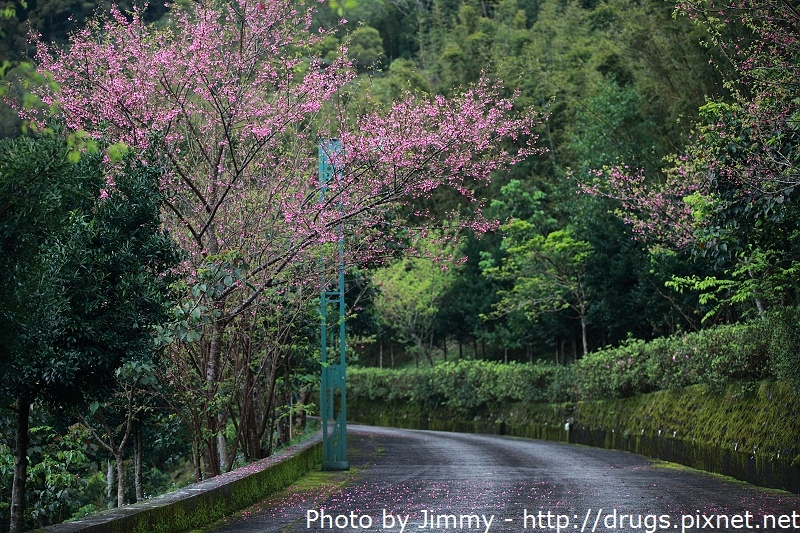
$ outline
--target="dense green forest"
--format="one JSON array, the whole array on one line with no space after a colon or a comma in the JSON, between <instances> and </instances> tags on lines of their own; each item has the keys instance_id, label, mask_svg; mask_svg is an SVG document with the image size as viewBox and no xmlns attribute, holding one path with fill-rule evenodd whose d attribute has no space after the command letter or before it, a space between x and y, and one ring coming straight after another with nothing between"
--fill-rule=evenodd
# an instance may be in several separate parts
<instances>
[{"instance_id":1,"label":"dense green forest","mask_svg":"<svg viewBox=\"0 0 800 533\"><path fill-rule=\"evenodd\" d=\"M298 13L261 2L180 2L170 7L83 2L9 0L0 11L0 58L4 80L0 153L0 264L8 275L0 294L0 360L8 371L0 390L0 515L16 532L133 502L268 456L302 430L319 378L319 257L333 252L341 231L347 263L348 357L353 365L396 369L399 384L420 367L440 367L415 395L448 389L448 379L475 381L476 396L452 401L557 401L619 397L700 383L722 388L730 382L778 379L800 382L798 309L800 141L800 4L792 0L675 2L660 0L327 0L306 14L306 2L286 0ZM151 79L136 68L146 49L197 41L187 28L201 18L201 6L233 18L264 17L271 41L254 47L252 69L209 60L218 76L190 95L179 71L165 67ZM363 160L357 159L355 135L343 167L353 183L322 186L312 194L317 154L302 144L336 128L378 132ZM252 87L264 109L293 98L300 103L272 123L253 110L260 122L241 136L233 115ZM401 142L451 123L475 128L475 138L429 155L430 137L411 148ZM363 395L389 400L409 390L376 390L395 379L362 368L357 375ZM31 30L55 49L96 52L85 64L39 49L27 39ZM125 55L124 30L140 23L154 32ZM118 76L102 98L89 100L94 72ZM233 31L205 37L219 50L247 39ZM345 194L371 182L376 184L369 201L349 205ZM180 100L180 110L170 114L136 96ZM303 179L269 189L270 173L297 172ZM522 117L533 108L531 123L490 121L505 114ZM480 116L463 90L471 87L488 112ZM309 203L325 204L324 193L340 199L301 218ZM194 169L207 169L213 180L193 180ZM118 115L104 108L103 100L122 102ZM373 159L386 148L393 166ZM411 186L416 175L441 177ZM235 195L237 208L227 211L224 202ZM530 155L504 165L531 145ZM206 137L220 149L203 152ZM255 207L276 206L265 216Z\"/></svg>"},{"instance_id":2,"label":"dense green forest","mask_svg":"<svg viewBox=\"0 0 800 533\"><path fill-rule=\"evenodd\" d=\"M797 174L797 128L796 85L789 66L798 51L791 25L797 14L790 6L774 15L788 18L775 23L786 31L784 73L775 65L746 66L731 50L747 50L758 63L760 23L756 4L728 13L724 21L702 10L708 6L676 6L668 2L348 2L333 4L327 24L344 15L351 52L370 60L362 81L375 97L393 98L400 87L446 95L454 87L475 82L483 75L504 80L509 92L517 91L517 105L538 107L549 114L537 133L549 151L495 177L487 193L489 213L501 226L479 240L469 236L456 252L452 267L437 283L418 292L415 287L430 281L432 264L418 259L387 267L406 274L388 273L381 293L354 318L354 328L370 343L360 354L365 365L376 365L387 351L406 364L410 359L454 356L527 361L544 358L563 363L630 338L649 339L762 316L767 310L796 305L796 219L789 202ZM780 107L783 123L753 125L737 115L754 104ZM703 179L704 165L718 181L704 184L694 205L690 182ZM642 178L611 189L619 168ZM764 173L763 183L736 183L739 174ZM782 84L782 96L760 96L767 83ZM752 145L776 143L775 153L759 155ZM689 208L689 238L681 233L687 214L669 212ZM685 194L671 185L687 173ZM665 203L658 209L644 205L649 195ZM714 157L730 169L730 177L715 167ZM759 80L760 68L770 73L770 80ZM434 198L444 210L448 198ZM729 128L730 141L717 128ZM774 169L774 188L766 187Z\"/></svg>"}]
</instances>

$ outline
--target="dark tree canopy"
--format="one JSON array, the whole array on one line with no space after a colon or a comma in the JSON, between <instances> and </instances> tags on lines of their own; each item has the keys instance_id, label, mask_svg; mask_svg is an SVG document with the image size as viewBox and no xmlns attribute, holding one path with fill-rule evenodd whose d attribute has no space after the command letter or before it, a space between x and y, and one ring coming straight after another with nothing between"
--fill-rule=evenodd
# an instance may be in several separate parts
<instances>
[{"instance_id":1,"label":"dark tree canopy","mask_svg":"<svg viewBox=\"0 0 800 533\"><path fill-rule=\"evenodd\" d=\"M37 139L24 138L0 143L0 262L10 278L0 297L4 326L0 356L7 370L6 391L13 394L24 388L49 400L76 401L92 395L95 389L102 389L122 362L131 359L151 358L153 349L150 327L164 318L169 268L174 264L177 256L168 236L160 229L159 216L160 197L152 177L158 168L143 166L129 156L113 174L113 187L104 175L101 150L79 154L71 149L65 136L57 134Z\"/></svg>"}]
</instances>

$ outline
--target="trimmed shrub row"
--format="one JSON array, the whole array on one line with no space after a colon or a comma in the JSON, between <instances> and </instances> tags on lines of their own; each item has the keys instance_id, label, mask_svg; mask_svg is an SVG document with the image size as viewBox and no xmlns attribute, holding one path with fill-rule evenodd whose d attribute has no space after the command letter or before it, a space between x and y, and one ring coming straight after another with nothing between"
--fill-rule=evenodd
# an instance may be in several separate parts
<instances>
[{"instance_id":1,"label":"trimmed shrub row","mask_svg":"<svg viewBox=\"0 0 800 533\"><path fill-rule=\"evenodd\" d=\"M374 400L410 402L430 409L442 406L467 411L485 406L519 402L530 403L553 403L624 398L659 390L672 390L703 383L712 391L720 391L730 384L737 383L752 387L758 380L771 379L800 384L800 309L786 309L764 319L742 324L727 325L651 341L631 340L618 347L599 350L566 367L548 363L527 364L472 360L440 363L432 367L396 369L353 368L348 371L348 397Z\"/></svg>"}]
</instances>

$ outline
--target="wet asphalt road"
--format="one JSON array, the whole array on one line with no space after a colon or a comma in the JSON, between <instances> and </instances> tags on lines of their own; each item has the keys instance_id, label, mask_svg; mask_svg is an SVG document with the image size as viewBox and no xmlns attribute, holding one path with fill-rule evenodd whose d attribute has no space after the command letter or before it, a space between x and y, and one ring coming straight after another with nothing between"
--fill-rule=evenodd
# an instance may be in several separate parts
<instances>
[{"instance_id":1,"label":"wet asphalt road","mask_svg":"<svg viewBox=\"0 0 800 533\"><path fill-rule=\"evenodd\" d=\"M315 473L307 480L207 530L214 533L344 531L348 532L425 533L429 531L494 532L546 531L596 533L619 532L800 531L800 495L769 491L682 468L670 467L633 454L551 442L504 437L357 426L348 427L350 473Z\"/></svg>"}]
</instances>

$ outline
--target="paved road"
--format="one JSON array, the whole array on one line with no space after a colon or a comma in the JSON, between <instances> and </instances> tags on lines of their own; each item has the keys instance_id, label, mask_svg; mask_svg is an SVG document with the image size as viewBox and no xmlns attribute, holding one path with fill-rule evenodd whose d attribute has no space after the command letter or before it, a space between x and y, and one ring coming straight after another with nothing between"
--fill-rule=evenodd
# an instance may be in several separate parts
<instances>
[{"instance_id":1,"label":"paved road","mask_svg":"<svg viewBox=\"0 0 800 533\"><path fill-rule=\"evenodd\" d=\"M431 531L484 532L561 531L606 533L615 532L800 531L800 496L770 491L673 466L661 465L633 454L551 442L493 436L353 426L348 427L349 458L353 469L348 473L318 473L293 488L219 524L212 533L346 531L350 532L423 533Z\"/></svg>"}]
</instances>

